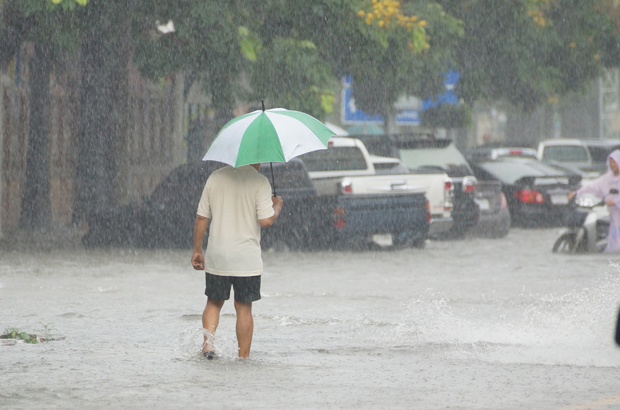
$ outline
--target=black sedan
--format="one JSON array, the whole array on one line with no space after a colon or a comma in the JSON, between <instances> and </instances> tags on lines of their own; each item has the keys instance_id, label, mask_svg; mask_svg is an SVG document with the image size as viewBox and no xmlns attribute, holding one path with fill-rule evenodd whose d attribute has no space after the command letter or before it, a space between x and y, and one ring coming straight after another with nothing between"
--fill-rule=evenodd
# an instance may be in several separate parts
<instances>
[{"instance_id":1,"label":"black sedan","mask_svg":"<svg viewBox=\"0 0 620 410\"><path fill-rule=\"evenodd\" d=\"M117 246L139 248L182 248L191 249L193 242L193 231L197 208L206 181L211 173L225 165L215 162L207 162L203 164L188 164L177 167L142 202L93 212L87 218L87 232L82 238L82 242L85 247ZM308 227L313 225L311 208L315 205L316 191L304 165L300 160L294 159L286 164L273 164L277 194L283 198L285 206L276 224L263 232L262 246L270 247L279 242L283 242L290 248L302 247L308 244L309 236ZM261 166L261 171L272 183L271 166Z\"/></svg>"},{"instance_id":2,"label":"black sedan","mask_svg":"<svg viewBox=\"0 0 620 410\"><path fill-rule=\"evenodd\" d=\"M82 238L82 242L85 247L120 246L143 248L168 248L191 247L193 243L193 229L198 203L208 176L224 164L214 162L203 164L188 164L177 167L158 185L149 196L144 197L142 202L128 205L98 210L87 216L87 232Z\"/></svg>"},{"instance_id":3,"label":"black sedan","mask_svg":"<svg viewBox=\"0 0 620 410\"><path fill-rule=\"evenodd\" d=\"M484 161L471 164L473 170L478 180L485 181L499 180L502 184L502 190L507 200L511 218L513 224L519 226L553 226L562 225L571 213L571 208L568 198L568 194L579 187L581 175L568 172L558 167L542 163L538 160L523 158L507 158L495 161Z\"/></svg>"}]
</instances>

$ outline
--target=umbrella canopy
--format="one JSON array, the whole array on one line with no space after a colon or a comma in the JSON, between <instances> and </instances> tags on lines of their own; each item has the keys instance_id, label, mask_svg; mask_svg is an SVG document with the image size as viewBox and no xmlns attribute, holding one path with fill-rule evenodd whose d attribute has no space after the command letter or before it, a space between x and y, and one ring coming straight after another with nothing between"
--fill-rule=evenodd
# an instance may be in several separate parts
<instances>
[{"instance_id":1,"label":"umbrella canopy","mask_svg":"<svg viewBox=\"0 0 620 410\"><path fill-rule=\"evenodd\" d=\"M335 133L314 117L304 113L280 108L267 110L258 110L235 118L227 123L218 134L204 157L203 161L218 161L237 167L250 164L269 162L286 162L293 158L312 151L326 149L329 138Z\"/></svg>"}]
</instances>

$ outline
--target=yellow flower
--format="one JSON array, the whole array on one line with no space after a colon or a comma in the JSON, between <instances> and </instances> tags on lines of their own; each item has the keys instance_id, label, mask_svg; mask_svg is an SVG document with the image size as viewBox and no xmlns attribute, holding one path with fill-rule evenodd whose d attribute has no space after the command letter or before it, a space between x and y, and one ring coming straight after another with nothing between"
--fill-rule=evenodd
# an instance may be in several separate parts
<instances>
[{"instance_id":1,"label":"yellow flower","mask_svg":"<svg viewBox=\"0 0 620 410\"><path fill-rule=\"evenodd\" d=\"M358 16L363 17L365 16L365 12L363 10L359 10L361 11L358 11Z\"/></svg>"},{"instance_id":2,"label":"yellow flower","mask_svg":"<svg viewBox=\"0 0 620 410\"><path fill-rule=\"evenodd\" d=\"M427 22L425 20L421 20L418 24L418 26L423 27L427 25Z\"/></svg>"},{"instance_id":3,"label":"yellow flower","mask_svg":"<svg viewBox=\"0 0 620 410\"><path fill-rule=\"evenodd\" d=\"M575 42L571 42L569 45L570 48L574 48L576 47L576 43Z\"/></svg>"}]
</instances>

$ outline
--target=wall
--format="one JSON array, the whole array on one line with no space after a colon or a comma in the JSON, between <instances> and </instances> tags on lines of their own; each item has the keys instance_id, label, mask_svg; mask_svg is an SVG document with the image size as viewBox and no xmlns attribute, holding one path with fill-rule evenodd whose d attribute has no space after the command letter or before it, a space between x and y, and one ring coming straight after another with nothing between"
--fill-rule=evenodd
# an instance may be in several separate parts
<instances>
[{"instance_id":1,"label":"wall","mask_svg":"<svg viewBox=\"0 0 620 410\"><path fill-rule=\"evenodd\" d=\"M119 169L117 177L120 203L138 201L147 194L176 166L185 161L186 148L184 138L187 126L185 120L182 87L176 76L155 85L141 78L135 69L131 69L129 75L129 90L126 134L122 141L118 159ZM28 75L26 71L15 77L13 64L8 73L0 73L0 164L0 235L17 227L25 179L26 153L28 133L29 104ZM70 224L73 208L73 194L76 160L75 144L77 124L77 87L79 80L68 70L63 70L60 75L50 78L51 105L51 132L50 161L52 214L54 224ZM27 68L27 63L19 66Z\"/></svg>"}]
</instances>

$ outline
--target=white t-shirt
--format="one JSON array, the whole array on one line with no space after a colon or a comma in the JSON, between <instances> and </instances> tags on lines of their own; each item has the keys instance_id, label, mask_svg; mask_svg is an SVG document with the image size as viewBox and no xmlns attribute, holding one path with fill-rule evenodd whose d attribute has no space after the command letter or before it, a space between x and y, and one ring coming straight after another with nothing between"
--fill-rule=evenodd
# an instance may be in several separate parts
<instances>
[{"instance_id":1,"label":"white t-shirt","mask_svg":"<svg viewBox=\"0 0 620 410\"><path fill-rule=\"evenodd\" d=\"M210 219L209 237L205 257L205 271L215 275L228 276L254 276L262 274L263 268L260 243L260 225L258 220L269 218L274 215L270 184L266 177L261 174L251 165L235 168L227 166L212 173L207 181L198 206L197 214Z\"/></svg>"}]
</instances>

